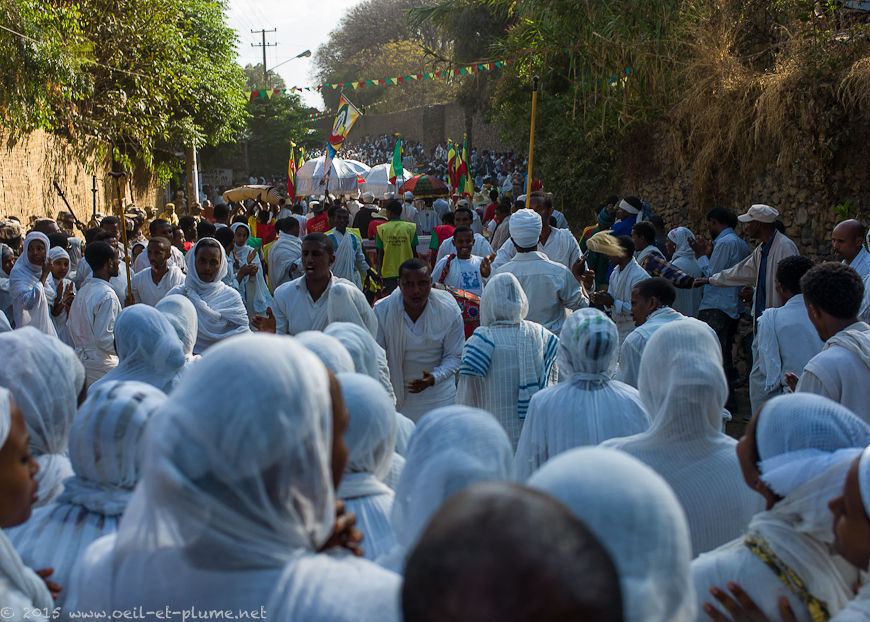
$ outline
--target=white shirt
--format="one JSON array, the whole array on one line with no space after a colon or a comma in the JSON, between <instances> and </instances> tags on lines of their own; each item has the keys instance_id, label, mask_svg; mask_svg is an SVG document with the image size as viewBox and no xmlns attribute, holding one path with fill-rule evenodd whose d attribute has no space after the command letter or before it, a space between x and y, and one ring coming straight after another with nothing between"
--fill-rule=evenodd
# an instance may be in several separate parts
<instances>
[{"instance_id":1,"label":"white shirt","mask_svg":"<svg viewBox=\"0 0 870 622\"><path fill-rule=\"evenodd\" d=\"M824 345L808 317L803 295L799 294L789 299L782 307L766 309L758 320L756 335L753 345L753 364L750 376L750 395L752 412L756 412L769 399L783 392L785 373L792 373L800 376L807 363L822 350Z\"/></svg>"},{"instance_id":2,"label":"white shirt","mask_svg":"<svg viewBox=\"0 0 870 622\"><path fill-rule=\"evenodd\" d=\"M177 267L170 265L158 284L155 284L152 277L152 268L148 268L133 275L132 282L132 288L135 303L143 303L147 305L154 306L173 288L183 284L185 280L185 275Z\"/></svg>"},{"instance_id":3,"label":"white shirt","mask_svg":"<svg viewBox=\"0 0 870 622\"><path fill-rule=\"evenodd\" d=\"M870 254L862 246L858 253L848 265L858 272L859 275L863 280L870 276ZM842 263L846 264L845 259Z\"/></svg>"},{"instance_id":4,"label":"white shirt","mask_svg":"<svg viewBox=\"0 0 870 622\"><path fill-rule=\"evenodd\" d=\"M276 333L294 335L304 331L313 330L322 331L328 324L327 303L331 287L337 283L344 283L351 286L354 291L364 298L362 292L350 281L333 276L326 288L317 301L314 301L307 287L306 277L302 276L281 286L275 290L273 311L276 319Z\"/></svg>"},{"instance_id":5,"label":"white shirt","mask_svg":"<svg viewBox=\"0 0 870 622\"><path fill-rule=\"evenodd\" d=\"M184 255L175 245L170 245L171 256L167 263L171 266L175 266L184 272L186 269ZM150 262L147 256L147 246L145 250L140 253L131 267L131 271L137 273L144 270L150 266ZM124 272L123 264L120 271Z\"/></svg>"},{"instance_id":6,"label":"white shirt","mask_svg":"<svg viewBox=\"0 0 870 622\"><path fill-rule=\"evenodd\" d=\"M552 261L559 263L570 269L580 257L580 250L579 245L569 230L550 227L550 233L545 244L538 242L537 249ZM513 240L509 238L502 244L492 265L493 269L500 267L512 259L517 253Z\"/></svg>"},{"instance_id":7,"label":"white shirt","mask_svg":"<svg viewBox=\"0 0 870 622\"><path fill-rule=\"evenodd\" d=\"M541 251L519 253L506 264L491 273L493 275L503 272L509 272L517 278L525 293L529 303L529 310L525 319L542 325L553 333L558 335L566 318L572 310L588 306L588 300L583 290L571 272L563 265L550 260Z\"/></svg>"},{"instance_id":8,"label":"white shirt","mask_svg":"<svg viewBox=\"0 0 870 622\"><path fill-rule=\"evenodd\" d=\"M650 278L648 274L633 258L623 270L616 266L611 274L608 288L608 292L614 300L612 311L612 318L617 327L621 345L626 337L635 328L634 321L630 314L631 303L630 299L631 291L635 284Z\"/></svg>"},{"instance_id":9,"label":"white shirt","mask_svg":"<svg viewBox=\"0 0 870 622\"><path fill-rule=\"evenodd\" d=\"M829 398L852 410L858 416L870 424L870 412L867 407L867 402L870 384L870 325L863 322L857 322L832 337L826 342L821 352L812 358L805 366L799 382L796 391L815 393ZM849 347L844 346L842 342L849 342Z\"/></svg>"},{"instance_id":10,"label":"white shirt","mask_svg":"<svg viewBox=\"0 0 870 622\"><path fill-rule=\"evenodd\" d=\"M486 239L478 233L474 233L474 244L471 251L472 255L476 255L482 257L491 255L493 251L492 247ZM443 241L440 246L436 257L436 261L440 261L444 257L456 253L456 249L453 240L452 236Z\"/></svg>"},{"instance_id":11,"label":"white shirt","mask_svg":"<svg viewBox=\"0 0 870 622\"><path fill-rule=\"evenodd\" d=\"M619 350L619 365L617 378L626 384L637 388L641 358L646 345L656 330L665 324L673 321L687 319L683 315L669 307L663 306L651 313L643 324L638 326L627 335Z\"/></svg>"},{"instance_id":12,"label":"white shirt","mask_svg":"<svg viewBox=\"0 0 870 622\"><path fill-rule=\"evenodd\" d=\"M408 202L404 202L402 206L402 212L401 219L407 222L414 223L418 228L418 232L419 234L418 213L417 208L413 206L413 204Z\"/></svg>"},{"instance_id":13,"label":"white shirt","mask_svg":"<svg viewBox=\"0 0 870 622\"><path fill-rule=\"evenodd\" d=\"M456 257L451 261L448 274L444 281L445 285L455 287L481 296L485 281L479 272L483 257L473 255L467 260ZM441 282L441 277L449 257L448 255L437 262L432 272L432 279L434 283Z\"/></svg>"},{"instance_id":14,"label":"white shirt","mask_svg":"<svg viewBox=\"0 0 870 622\"><path fill-rule=\"evenodd\" d=\"M117 365L118 359L114 349L114 337L113 333L115 318L121 310L121 305L115 292L108 282L101 279L89 278L78 292L69 310L68 327L77 353L85 366L89 383L93 382Z\"/></svg>"},{"instance_id":15,"label":"white shirt","mask_svg":"<svg viewBox=\"0 0 870 622\"><path fill-rule=\"evenodd\" d=\"M418 212L417 219L417 224L418 222L420 232L425 235L430 235L435 226L441 225L441 219L437 212L432 209L423 209Z\"/></svg>"}]
</instances>

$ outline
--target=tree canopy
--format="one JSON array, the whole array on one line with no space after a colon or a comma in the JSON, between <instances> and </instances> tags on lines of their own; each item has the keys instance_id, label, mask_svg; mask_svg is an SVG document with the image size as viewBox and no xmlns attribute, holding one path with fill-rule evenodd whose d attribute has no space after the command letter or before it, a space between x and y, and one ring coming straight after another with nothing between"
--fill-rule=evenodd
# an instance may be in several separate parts
<instances>
[{"instance_id":1,"label":"tree canopy","mask_svg":"<svg viewBox=\"0 0 870 622\"><path fill-rule=\"evenodd\" d=\"M85 160L93 153L102 153L108 145L114 159L130 171L137 158L164 180L181 166L174 154L185 146L215 144L230 139L243 127L246 116L245 75L234 60L236 35L225 23L225 0L89 0L83 3L66 0L7 0L0 9L0 17L10 30L0 31L0 107L4 125L17 135L39 128L66 136Z\"/></svg>"}]
</instances>

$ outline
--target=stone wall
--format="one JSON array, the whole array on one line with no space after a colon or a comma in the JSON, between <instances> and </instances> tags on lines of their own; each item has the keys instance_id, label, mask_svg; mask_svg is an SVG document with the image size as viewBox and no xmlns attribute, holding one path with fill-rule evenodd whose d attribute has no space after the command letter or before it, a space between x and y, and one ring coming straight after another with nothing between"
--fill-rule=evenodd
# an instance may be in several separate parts
<instances>
[{"instance_id":1,"label":"stone wall","mask_svg":"<svg viewBox=\"0 0 870 622\"><path fill-rule=\"evenodd\" d=\"M0 145L0 216L17 216L26 227L35 218L54 217L66 207L52 185L55 180L60 186L78 219L87 224L93 212L93 173L97 176L96 212L107 213L116 194L114 179L106 174L112 168L109 157L99 160L95 157L86 166L78 160L65 140L38 130L23 139L14 141L7 135L3 136ZM162 190L154 178L143 169L124 182L122 189L125 204L130 202L130 196L137 205L162 208L164 202Z\"/></svg>"},{"instance_id":2,"label":"stone wall","mask_svg":"<svg viewBox=\"0 0 870 622\"><path fill-rule=\"evenodd\" d=\"M348 139L351 142L361 141L365 136L374 137L384 134L392 135L398 133L409 140L420 141L427 150L434 148L438 144L446 145L447 139L461 141L465 132L465 114L460 104L451 103L428 106L422 106L398 112L380 114L370 113L363 115L356 123ZM512 148L505 144L499 136L500 128L497 124L487 122L480 113L473 117L472 132L473 146L479 150L508 151ZM327 118L319 122L318 126L328 134L333 122L333 118Z\"/></svg>"}]
</instances>

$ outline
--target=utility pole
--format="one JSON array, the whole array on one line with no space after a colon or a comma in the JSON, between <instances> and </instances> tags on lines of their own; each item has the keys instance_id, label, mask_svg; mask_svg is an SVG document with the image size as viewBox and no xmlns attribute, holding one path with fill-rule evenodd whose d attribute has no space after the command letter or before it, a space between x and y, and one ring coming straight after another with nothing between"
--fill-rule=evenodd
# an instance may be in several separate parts
<instances>
[{"instance_id":1,"label":"utility pole","mask_svg":"<svg viewBox=\"0 0 870 622\"><path fill-rule=\"evenodd\" d=\"M255 43L251 43L251 47L261 47L263 51L263 62L264 84L264 89L269 90L267 67L266 64L266 51L267 47L273 47L278 45L278 43L266 43L266 38L265 36L267 32L276 32L277 29L274 28L269 30L264 29L256 30L251 29L251 33L261 33L262 39L262 43L257 44Z\"/></svg>"}]
</instances>

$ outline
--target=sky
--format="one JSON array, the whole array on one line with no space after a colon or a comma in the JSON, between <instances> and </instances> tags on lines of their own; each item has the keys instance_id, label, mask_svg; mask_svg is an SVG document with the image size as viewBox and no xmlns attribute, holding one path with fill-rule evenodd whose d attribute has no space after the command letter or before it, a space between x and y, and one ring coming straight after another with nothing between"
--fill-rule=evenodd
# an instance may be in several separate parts
<instances>
[{"instance_id":1,"label":"sky","mask_svg":"<svg viewBox=\"0 0 870 622\"><path fill-rule=\"evenodd\" d=\"M262 35L258 32L254 35L251 30L276 28L276 32L266 33L266 43L279 43L274 47L268 47L266 51L267 69L272 67L308 49L312 51L312 57L295 59L281 65L275 70L284 80L287 86L307 86L317 84L313 56L319 46L327 41L329 32L333 30L348 9L361 0L229 0L228 24L237 31L239 39L237 58L241 65L262 63L262 47L252 47L251 43L262 43ZM302 92L303 103L321 109L325 106L321 97L317 92Z\"/></svg>"}]
</instances>

